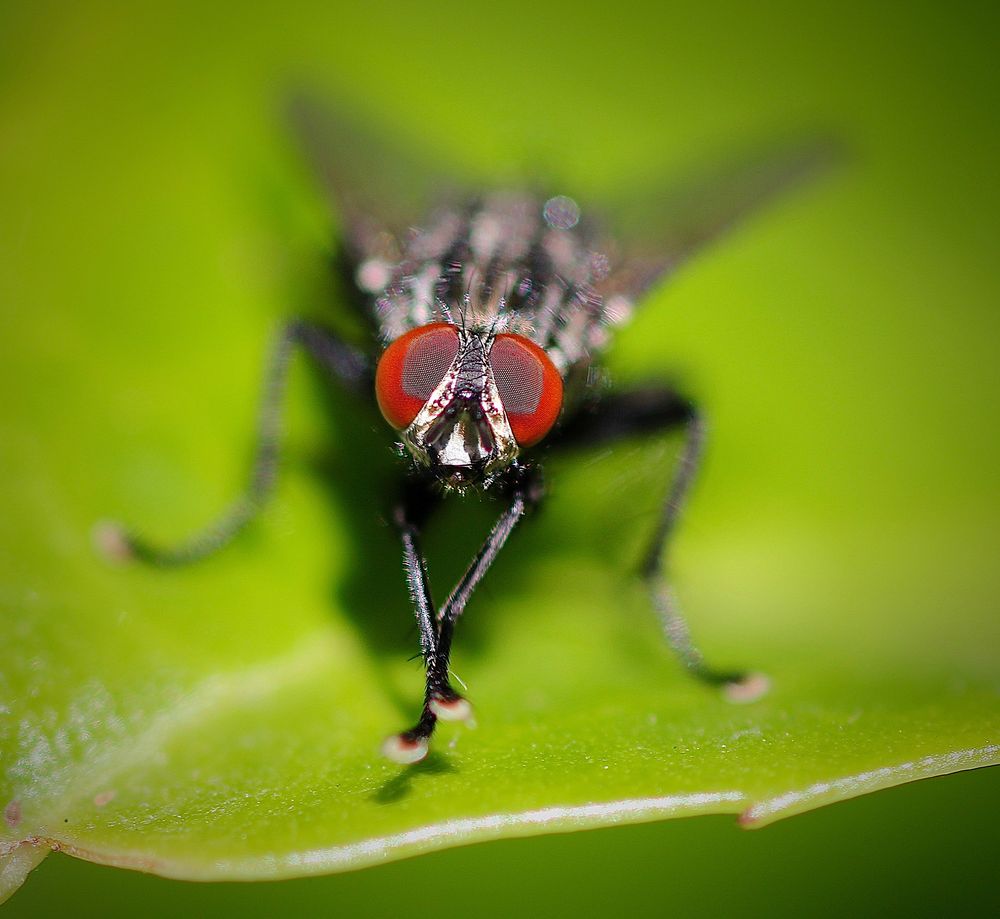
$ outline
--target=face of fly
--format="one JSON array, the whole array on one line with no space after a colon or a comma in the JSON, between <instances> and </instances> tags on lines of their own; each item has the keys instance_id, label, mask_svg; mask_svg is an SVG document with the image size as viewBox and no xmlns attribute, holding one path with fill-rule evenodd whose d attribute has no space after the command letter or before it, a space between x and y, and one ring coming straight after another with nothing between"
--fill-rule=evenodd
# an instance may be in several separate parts
<instances>
[{"instance_id":1,"label":"face of fly","mask_svg":"<svg viewBox=\"0 0 1000 919\"><path fill-rule=\"evenodd\" d=\"M396 428L418 467L427 469L447 485L459 490L475 484L487 484L514 461L522 450L541 440L556 421L562 402L562 379L544 350L520 334L495 333L489 328L466 328L439 321L413 329L393 341L383 353L376 374L376 394L384 417Z\"/></svg>"},{"instance_id":2,"label":"face of fly","mask_svg":"<svg viewBox=\"0 0 1000 919\"><path fill-rule=\"evenodd\" d=\"M446 484L459 489L476 484L506 468L518 455L519 447L511 429L488 357L494 337L486 332L458 330L458 352L451 365L412 423L402 433L403 441L419 465L427 467Z\"/></svg>"}]
</instances>

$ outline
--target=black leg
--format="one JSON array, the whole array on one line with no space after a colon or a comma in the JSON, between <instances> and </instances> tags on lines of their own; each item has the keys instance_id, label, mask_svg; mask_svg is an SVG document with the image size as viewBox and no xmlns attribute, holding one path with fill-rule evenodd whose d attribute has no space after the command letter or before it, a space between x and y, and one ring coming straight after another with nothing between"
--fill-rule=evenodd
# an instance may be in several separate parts
<instances>
[{"instance_id":1,"label":"black leg","mask_svg":"<svg viewBox=\"0 0 1000 919\"><path fill-rule=\"evenodd\" d=\"M419 632L421 650L426 672L430 673L437 655L438 641L435 611L426 568L426 562L420 547L420 537L428 516L439 501L429 483L420 479L405 482L404 494L396 508L395 517L402 541L404 570ZM386 739L383 751L388 758L403 764L418 762L426 756L429 737L433 731L436 718L431 709L431 681L427 679L424 704L420 720L413 729Z\"/></svg>"},{"instance_id":2,"label":"black leg","mask_svg":"<svg viewBox=\"0 0 1000 919\"><path fill-rule=\"evenodd\" d=\"M674 653L693 676L710 685L723 687L732 701L752 701L767 690L766 678L759 674L718 670L709 666L693 641L666 576L667 550L701 460L705 441L706 424L694 404L667 388L650 388L611 394L589 406L563 426L555 441L555 445L577 446L594 445L632 436L682 427L686 436L680 458L663 503L656 527L641 565L640 572L648 587L653 605L659 615L665 636Z\"/></svg>"},{"instance_id":3,"label":"black leg","mask_svg":"<svg viewBox=\"0 0 1000 919\"><path fill-rule=\"evenodd\" d=\"M519 467L512 470L511 501L492 529L464 575L436 615L427 582L425 564L417 542L429 505L425 497L410 493L401 505L397 515L404 547L404 564L420 633L426 674L424 705L418 722L410 729L387 739L382 751L391 759L402 764L418 763L426 755L429 741L438 720L470 720L470 705L451 685L449 674L450 655L455 625L476 587L487 572L525 511L539 502L543 494L541 479L533 469Z\"/></svg>"},{"instance_id":4,"label":"black leg","mask_svg":"<svg viewBox=\"0 0 1000 919\"><path fill-rule=\"evenodd\" d=\"M317 325L301 320L293 320L284 327L276 342L269 361L260 413L256 450L249 482L243 494L213 523L178 546L165 548L155 546L114 522L101 522L94 531L99 547L106 555L118 559L134 558L159 566L176 566L198 561L227 545L260 511L273 491L278 471L284 399L288 368L295 346L302 346L324 369L352 389L363 390L370 379L370 369L367 359L362 354Z\"/></svg>"}]
</instances>

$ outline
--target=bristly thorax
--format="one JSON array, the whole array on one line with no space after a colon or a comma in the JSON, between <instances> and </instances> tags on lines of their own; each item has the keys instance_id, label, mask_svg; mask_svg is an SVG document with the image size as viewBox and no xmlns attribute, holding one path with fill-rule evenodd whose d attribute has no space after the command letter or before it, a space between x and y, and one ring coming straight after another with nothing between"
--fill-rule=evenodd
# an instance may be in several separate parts
<instances>
[{"instance_id":1,"label":"bristly thorax","mask_svg":"<svg viewBox=\"0 0 1000 919\"><path fill-rule=\"evenodd\" d=\"M446 209L431 215L426 226L397 243L401 257L393 258L391 245L364 254L356 275L360 287L374 297L376 322L387 343L412 328L434 321L450 321L468 330L511 331L531 339L545 349L562 375L607 341L607 326L627 313L619 302L608 307L598 290L609 271L609 256L571 198L559 197L543 200L520 193L494 193L464 208Z\"/></svg>"}]
</instances>

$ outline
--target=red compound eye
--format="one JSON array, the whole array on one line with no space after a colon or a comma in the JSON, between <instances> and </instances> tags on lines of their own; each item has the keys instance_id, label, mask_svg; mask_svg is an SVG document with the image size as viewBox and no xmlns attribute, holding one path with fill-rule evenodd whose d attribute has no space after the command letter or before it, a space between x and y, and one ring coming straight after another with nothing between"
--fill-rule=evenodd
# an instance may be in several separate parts
<instances>
[{"instance_id":1,"label":"red compound eye","mask_svg":"<svg viewBox=\"0 0 1000 919\"><path fill-rule=\"evenodd\" d=\"M560 375L544 350L528 339L515 334L499 334L495 339L489 357L495 381L514 436L520 446L527 447L539 442L549 431L558 417L562 403L563 387Z\"/></svg>"},{"instance_id":2,"label":"red compound eye","mask_svg":"<svg viewBox=\"0 0 1000 919\"><path fill-rule=\"evenodd\" d=\"M457 329L448 323L432 323L409 331L393 341L384 352L377 367L375 385L377 401L384 417L394 428L403 429L410 425L440 383L457 355L459 345Z\"/></svg>"}]
</instances>

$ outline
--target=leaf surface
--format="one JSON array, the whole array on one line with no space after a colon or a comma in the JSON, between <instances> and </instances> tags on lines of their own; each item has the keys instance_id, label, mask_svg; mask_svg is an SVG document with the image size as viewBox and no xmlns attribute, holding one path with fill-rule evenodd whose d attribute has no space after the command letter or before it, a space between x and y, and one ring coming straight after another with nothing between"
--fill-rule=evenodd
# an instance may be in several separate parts
<instances>
[{"instance_id":1,"label":"leaf surface","mask_svg":"<svg viewBox=\"0 0 1000 919\"><path fill-rule=\"evenodd\" d=\"M882 787L1000 761L1000 626L995 615L998 434L981 420L998 395L992 368L998 318L988 306L991 207L967 213L953 203L993 169L988 150L952 137L968 183L937 194L928 163L906 158L925 126L924 110L878 136L879 113L857 107L846 140L875 136L867 161L775 207L658 290L614 344L610 367L616 383L676 377L705 403L713 424L709 463L685 518L671 567L696 638L714 662L766 671L774 687L759 703L739 707L689 681L671 660L634 572L677 446L669 439L553 459L546 467L553 499L512 541L460 624L454 666L476 708L478 727L443 729L427 762L405 770L379 758L379 742L415 717L422 679L395 538L386 518L398 465L382 420L299 365L292 375L287 456L277 500L256 526L214 561L178 572L109 566L94 554L89 535L98 518L123 519L162 539L183 537L225 506L246 474L262 358L281 317L308 310L343 322L347 303L322 280L329 219L280 127L275 88L297 58L272 40L270 19L207 20L194 38L162 14L133 22L89 10L44 30L13 22L37 54L14 56L2 86L0 170L3 319L0 427L0 810L0 882L9 893L49 848L171 876L202 879L282 877L347 869L474 840L705 813L736 813L750 827ZM446 507L428 537L432 580L443 597L499 510L475 499ZM738 93L701 137L682 138L651 123L625 152L679 162L745 116ZM611 180L616 167L580 126L581 190ZM558 151L576 122L528 113ZM454 86L471 136L475 138L476 89ZM320 61L323 47L302 30L296 52ZM358 97L387 98L387 76L372 77ZM496 165L471 139L466 154L485 173ZM861 84L846 81L845 98L863 98ZM272 49L246 64L245 49Z\"/></svg>"}]
</instances>

